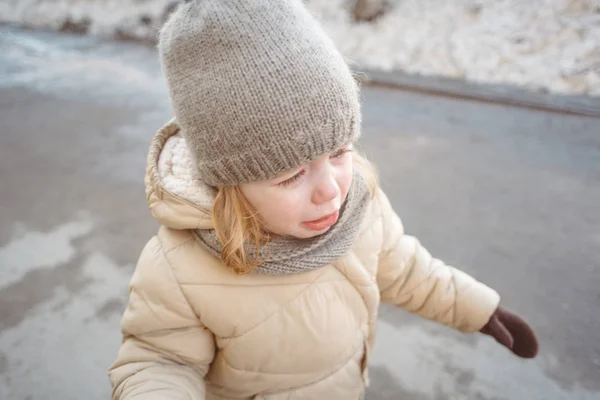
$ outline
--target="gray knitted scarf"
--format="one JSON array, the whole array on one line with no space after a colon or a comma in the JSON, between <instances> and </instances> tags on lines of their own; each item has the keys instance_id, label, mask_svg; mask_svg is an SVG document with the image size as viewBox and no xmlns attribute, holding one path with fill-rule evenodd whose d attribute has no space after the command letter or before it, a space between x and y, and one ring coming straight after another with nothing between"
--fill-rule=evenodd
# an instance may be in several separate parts
<instances>
[{"instance_id":1,"label":"gray knitted scarf","mask_svg":"<svg viewBox=\"0 0 600 400\"><path fill-rule=\"evenodd\" d=\"M323 267L340 258L349 250L359 234L359 230L371 198L371 194L367 184L361 174L355 170L353 181L346 199L341 208L338 222L322 235L307 239L301 239L290 237L276 237L261 248L259 256L261 260L268 254L267 261L255 270L256 273L268 275L281 275L296 274L309 271ZM211 253L218 257L221 255L222 245L213 229L209 230L197 230L196 235L200 243L204 245ZM248 245L247 251L251 254L255 254L255 249Z\"/></svg>"}]
</instances>

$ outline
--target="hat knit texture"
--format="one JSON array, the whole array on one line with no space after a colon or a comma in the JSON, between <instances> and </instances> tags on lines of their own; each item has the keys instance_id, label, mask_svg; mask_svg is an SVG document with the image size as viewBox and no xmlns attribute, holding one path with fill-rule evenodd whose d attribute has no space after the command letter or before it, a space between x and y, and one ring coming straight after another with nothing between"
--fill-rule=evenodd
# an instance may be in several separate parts
<instances>
[{"instance_id":1,"label":"hat knit texture","mask_svg":"<svg viewBox=\"0 0 600 400\"><path fill-rule=\"evenodd\" d=\"M360 110L358 86L347 64L330 39L300 0L192 0L180 4L161 29L158 48L176 119L192 155L202 180L212 186L219 187L272 178L356 140L360 134Z\"/></svg>"}]
</instances>

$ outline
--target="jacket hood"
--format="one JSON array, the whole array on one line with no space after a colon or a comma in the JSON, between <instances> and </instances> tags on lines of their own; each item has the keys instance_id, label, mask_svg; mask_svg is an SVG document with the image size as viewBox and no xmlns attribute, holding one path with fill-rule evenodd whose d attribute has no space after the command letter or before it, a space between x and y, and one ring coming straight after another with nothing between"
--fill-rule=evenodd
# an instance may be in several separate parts
<instances>
[{"instance_id":1,"label":"jacket hood","mask_svg":"<svg viewBox=\"0 0 600 400\"><path fill-rule=\"evenodd\" d=\"M213 201L217 190L203 183L195 167L193 159L177 124L173 119L158 131L152 140L147 160L145 180L146 192L148 204L153 216L163 225L173 229L209 229L213 227L211 215Z\"/></svg>"}]
</instances>

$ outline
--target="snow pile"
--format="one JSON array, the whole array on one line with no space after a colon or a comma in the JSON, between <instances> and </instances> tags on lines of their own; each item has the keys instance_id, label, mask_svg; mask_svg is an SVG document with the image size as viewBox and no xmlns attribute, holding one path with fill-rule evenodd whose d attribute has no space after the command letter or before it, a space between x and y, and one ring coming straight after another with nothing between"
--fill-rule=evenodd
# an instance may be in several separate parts
<instances>
[{"instance_id":1,"label":"snow pile","mask_svg":"<svg viewBox=\"0 0 600 400\"><path fill-rule=\"evenodd\" d=\"M349 12L340 11L349 8L348 0L308 0L309 6L324 23L328 32L345 55L362 66L386 70L400 69L409 72L447 76L491 83L504 83L541 88L560 92L600 94L600 0L398 0L387 14L373 23L354 24Z\"/></svg>"},{"instance_id":2,"label":"snow pile","mask_svg":"<svg viewBox=\"0 0 600 400\"><path fill-rule=\"evenodd\" d=\"M351 10L354 0L305 0L306 4L323 24L344 55L351 61L362 67L386 70L402 70L413 73L447 76L489 83L505 83L567 93L582 93L600 95L600 0L391 0L393 8L376 21L368 23L354 23ZM0 4L0 20L32 26L128 39L154 41L158 29L178 1L172 0L3 0Z\"/></svg>"},{"instance_id":3,"label":"snow pile","mask_svg":"<svg viewBox=\"0 0 600 400\"><path fill-rule=\"evenodd\" d=\"M69 31L122 39L133 39L152 42L156 40L158 30L168 15L175 7L178 1L173 0L9 0L1 0L0 5L0 21L16 23L27 26L64 31Z\"/></svg>"}]
</instances>

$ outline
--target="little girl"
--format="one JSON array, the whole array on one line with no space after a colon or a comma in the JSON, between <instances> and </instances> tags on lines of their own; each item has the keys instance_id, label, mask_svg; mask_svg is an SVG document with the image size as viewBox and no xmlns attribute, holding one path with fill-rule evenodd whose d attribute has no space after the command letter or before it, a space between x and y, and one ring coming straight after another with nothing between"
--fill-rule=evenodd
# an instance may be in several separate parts
<instances>
[{"instance_id":1,"label":"little girl","mask_svg":"<svg viewBox=\"0 0 600 400\"><path fill-rule=\"evenodd\" d=\"M300 0L198 0L181 3L160 32L159 51L176 118L160 130L151 143L145 181L150 209L161 226L142 252L130 285L130 300L122 321L123 344L110 373L114 400L191 399L314 399L360 399L367 384L367 363L373 343L378 306L383 301L467 333L485 332L523 358L535 357L538 348L534 333L524 321L499 307L499 294L462 272L432 257L415 238L404 234L401 222L378 185L372 167L353 150L361 125L359 89L346 63Z\"/></svg>"}]
</instances>

